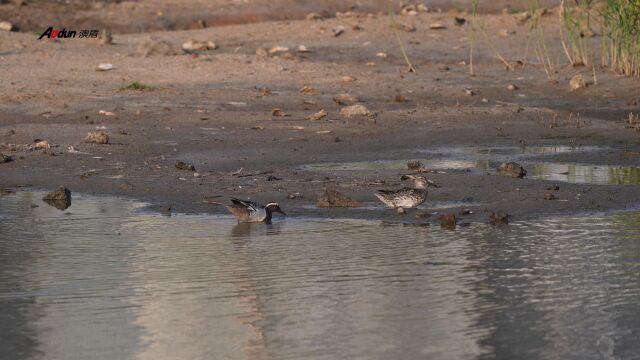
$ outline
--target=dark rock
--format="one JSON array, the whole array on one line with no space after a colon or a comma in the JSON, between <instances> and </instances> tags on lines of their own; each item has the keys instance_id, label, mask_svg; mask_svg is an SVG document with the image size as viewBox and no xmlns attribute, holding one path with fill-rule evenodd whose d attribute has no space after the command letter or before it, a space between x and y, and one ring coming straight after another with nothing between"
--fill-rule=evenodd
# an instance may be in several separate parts
<instances>
[{"instance_id":1,"label":"dark rock","mask_svg":"<svg viewBox=\"0 0 640 360\"><path fill-rule=\"evenodd\" d=\"M181 161L176 161L175 166L176 169L188 171L195 171L195 169L194 165Z\"/></svg>"},{"instance_id":2,"label":"dark rock","mask_svg":"<svg viewBox=\"0 0 640 360\"><path fill-rule=\"evenodd\" d=\"M496 212L490 211L490 215L489 220L490 224L494 226L503 225L507 225L509 221L510 215L507 213L502 211L498 211Z\"/></svg>"},{"instance_id":3,"label":"dark rock","mask_svg":"<svg viewBox=\"0 0 640 360\"><path fill-rule=\"evenodd\" d=\"M7 163L13 161L13 157L5 155L1 153L0 154L0 164L5 163Z\"/></svg>"},{"instance_id":4,"label":"dark rock","mask_svg":"<svg viewBox=\"0 0 640 360\"><path fill-rule=\"evenodd\" d=\"M266 180L269 181L275 181L282 180L282 179L272 175L269 175Z\"/></svg>"},{"instance_id":5,"label":"dark rock","mask_svg":"<svg viewBox=\"0 0 640 360\"><path fill-rule=\"evenodd\" d=\"M70 190L65 187L60 187L58 190L48 193L41 199L48 204L60 210L64 210L71 206L71 194Z\"/></svg>"},{"instance_id":6,"label":"dark rock","mask_svg":"<svg viewBox=\"0 0 640 360\"><path fill-rule=\"evenodd\" d=\"M497 170L499 175L510 177L519 178L526 176L527 172L521 165L515 162L510 162L506 163L502 163Z\"/></svg>"},{"instance_id":7,"label":"dark rock","mask_svg":"<svg viewBox=\"0 0 640 360\"><path fill-rule=\"evenodd\" d=\"M325 192L319 196L316 202L316 207L320 208L343 207L358 207L362 205L360 201L350 198L337 191L333 189L325 189Z\"/></svg>"}]
</instances>

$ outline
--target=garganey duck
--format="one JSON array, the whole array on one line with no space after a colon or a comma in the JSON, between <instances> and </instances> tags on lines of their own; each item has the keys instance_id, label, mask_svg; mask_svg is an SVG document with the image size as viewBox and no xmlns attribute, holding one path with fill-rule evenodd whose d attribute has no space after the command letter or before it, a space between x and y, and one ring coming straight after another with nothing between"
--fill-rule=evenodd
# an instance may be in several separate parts
<instances>
[{"instance_id":1,"label":"garganey duck","mask_svg":"<svg viewBox=\"0 0 640 360\"><path fill-rule=\"evenodd\" d=\"M270 223L272 218L272 213L279 213L283 215L287 215L282 210L277 203L273 202L263 206L256 202L242 200L235 198L231 198L232 205L225 205L228 210L238 219L238 222L259 222Z\"/></svg>"},{"instance_id":2,"label":"garganey duck","mask_svg":"<svg viewBox=\"0 0 640 360\"><path fill-rule=\"evenodd\" d=\"M380 190L374 195L381 201L388 206L394 208L414 208L421 204L426 200L428 192L426 188L430 186L434 187L438 187L435 183L422 176L408 175L402 175L401 180L414 180L414 187L406 187L396 190Z\"/></svg>"}]
</instances>

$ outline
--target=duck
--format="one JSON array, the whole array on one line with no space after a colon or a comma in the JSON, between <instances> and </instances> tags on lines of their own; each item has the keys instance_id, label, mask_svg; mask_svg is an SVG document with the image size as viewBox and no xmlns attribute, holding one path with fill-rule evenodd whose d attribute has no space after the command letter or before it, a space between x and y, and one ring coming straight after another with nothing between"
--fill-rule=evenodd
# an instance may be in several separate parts
<instances>
[{"instance_id":1,"label":"duck","mask_svg":"<svg viewBox=\"0 0 640 360\"><path fill-rule=\"evenodd\" d=\"M421 204L426 200L428 192L426 188L430 186L435 187L440 187L432 181L423 176L409 175L402 175L401 180L414 180L414 187L406 187L396 190L378 190L378 192L374 194L378 199L388 206L394 208L414 208Z\"/></svg>"},{"instance_id":2,"label":"duck","mask_svg":"<svg viewBox=\"0 0 640 360\"><path fill-rule=\"evenodd\" d=\"M236 217L239 223L271 223L272 215L274 213L279 213L286 216L286 213L280 208L278 203L274 202L268 203L266 206L259 203L235 198L231 198L232 205L225 205L228 210Z\"/></svg>"}]
</instances>

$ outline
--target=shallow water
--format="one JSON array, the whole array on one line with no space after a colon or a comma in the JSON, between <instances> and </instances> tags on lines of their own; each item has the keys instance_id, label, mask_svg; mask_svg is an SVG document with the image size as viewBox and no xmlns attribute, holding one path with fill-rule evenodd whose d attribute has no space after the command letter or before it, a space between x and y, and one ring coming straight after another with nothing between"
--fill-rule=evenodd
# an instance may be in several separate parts
<instances>
[{"instance_id":1,"label":"shallow water","mask_svg":"<svg viewBox=\"0 0 640 360\"><path fill-rule=\"evenodd\" d=\"M363 220L317 220L309 218L287 218L270 225L239 225L229 216L161 216L140 211L141 204L121 199L75 196L71 207L62 212L41 202L39 193L20 192L0 198L0 359L124 359L239 359L262 358L287 359L388 359L397 358L468 359L517 358L572 359L633 358L640 354L640 213L579 216L515 223L501 229L479 224L453 231Z\"/></svg>"},{"instance_id":2,"label":"shallow water","mask_svg":"<svg viewBox=\"0 0 640 360\"><path fill-rule=\"evenodd\" d=\"M548 180L572 183L580 183L602 185L640 185L640 167L626 166L554 162L547 159L549 155L576 153L581 154L608 150L607 148L597 147L540 146L530 146L526 147L472 147L444 148L419 151L420 156L411 159L332 163L321 163L302 166L303 170L328 171L407 170L407 161L412 160L420 160L427 169L438 171L452 171L493 172L502 162L517 161L527 169L529 178L540 180Z\"/></svg>"}]
</instances>

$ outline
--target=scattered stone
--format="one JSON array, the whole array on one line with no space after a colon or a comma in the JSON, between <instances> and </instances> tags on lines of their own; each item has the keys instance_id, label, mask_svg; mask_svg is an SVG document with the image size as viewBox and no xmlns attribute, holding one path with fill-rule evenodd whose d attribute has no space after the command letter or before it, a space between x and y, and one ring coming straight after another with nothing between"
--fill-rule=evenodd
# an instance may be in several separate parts
<instances>
[{"instance_id":1,"label":"scattered stone","mask_svg":"<svg viewBox=\"0 0 640 360\"><path fill-rule=\"evenodd\" d=\"M547 190L555 191L559 190L559 186L557 184L553 184L552 186L547 187L546 191Z\"/></svg>"},{"instance_id":2,"label":"scattered stone","mask_svg":"<svg viewBox=\"0 0 640 360\"><path fill-rule=\"evenodd\" d=\"M65 210L71 206L71 194L70 190L65 187L60 187L58 190L48 193L41 199L46 203L60 210Z\"/></svg>"},{"instance_id":3,"label":"scattered stone","mask_svg":"<svg viewBox=\"0 0 640 360\"><path fill-rule=\"evenodd\" d=\"M316 91L313 87L306 85L303 86L303 87L299 89L299 93L302 94L315 94L316 92Z\"/></svg>"},{"instance_id":4,"label":"scattered stone","mask_svg":"<svg viewBox=\"0 0 640 360\"><path fill-rule=\"evenodd\" d=\"M355 103L359 101L358 98L352 95L348 94L339 94L333 97L333 101L337 104L341 106Z\"/></svg>"},{"instance_id":5,"label":"scattered stone","mask_svg":"<svg viewBox=\"0 0 640 360\"><path fill-rule=\"evenodd\" d=\"M316 207L321 208L344 207L358 207L362 205L360 201L348 197L337 191L333 189L325 189L325 192L319 196L316 202Z\"/></svg>"},{"instance_id":6,"label":"scattered stone","mask_svg":"<svg viewBox=\"0 0 640 360\"><path fill-rule=\"evenodd\" d=\"M201 52L211 50L215 50L218 46L211 41L201 41L192 39L182 44L182 50L187 53Z\"/></svg>"},{"instance_id":7,"label":"scattered stone","mask_svg":"<svg viewBox=\"0 0 640 360\"><path fill-rule=\"evenodd\" d=\"M304 45L299 45L297 49L297 52L302 53L309 53L312 51L310 50Z\"/></svg>"},{"instance_id":8,"label":"scattered stone","mask_svg":"<svg viewBox=\"0 0 640 360\"><path fill-rule=\"evenodd\" d=\"M430 29L434 30L438 30L447 29L447 27L443 24L439 22L434 22L436 23L431 23L429 26Z\"/></svg>"},{"instance_id":9,"label":"scattered stone","mask_svg":"<svg viewBox=\"0 0 640 360\"><path fill-rule=\"evenodd\" d=\"M0 21L0 31L12 31L13 29L13 24L9 22L5 21Z\"/></svg>"},{"instance_id":10,"label":"scattered stone","mask_svg":"<svg viewBox=\"0 0 640 360\"><path fill-rule=\"evenodd\" d=\"M177 54L175 50L171 44L165 41L152 40L150 39L139 45L136 49L136 55L146 57L155 56L171 56Z\"/></svg>"},{"instance_id":11,"label":"scattered stone","mask_svg":"<svg viewBox=\"0 0 640 360\"><path fill-rule=\"evenodd\" d=\"M306 20L310 21L315 20L319 20L323 18L322 15L319 14L314 12L310 12L312 13L307 14L305 18Z\"/></svg>"},{"instance_id":12,"label":"scattered stone","mask_svg":"<svg viewBox=\"0 0 640 360\"><path fill-rule=\"evenodd\" d=\"M343 26L339 26L337 27L332 29L332 35L335 37L337 37L343 34L345 29L345 27Z\"/></svg>"},{"instance_id":13,"label":"scattered stone","mask_svg":"<svg viewBox=\"0 0 640 360\"><path fill-rule=\"evenodd\" d=\"M346 75L347 76L343 76L341 79L342 82L347 83L353 82L357 80L356 78L352 76Z\"/></svg>"},{"instance_id":14,"label":"scattered stone","mask_svg":"<svg viewBox=\"0 0 640 360\"><path fill-rule=\"evenodd\" d=\"M275 117L283 117L288 116L290 115L283 112L283 111L278 108L274 108L272 111L271 115Z\"/></svg>"},{"instance_id":15,"label":"scattered stone","mask_svg":"<svg viewBox=\"0 0 640 360\"><path fill-rule=\"evenodd\" d=\"M9 137L14 135L16 134L15 130L8 130L5 134L5 136Z\"/></svg>"},{"instance_id":16,"label":"scattered stone","mask_svg":"<svg viewBox=\"0 0 640 360\"><path fill-rule=\"evenodd\" d=\"M508 90L511 91L515 91L519 89L519 87L517 85L513 84L509 84L507 87Z\"/></svg>"},{"instance_id":17,"label":"scattered stone","mask_svg":"<svg viewBox=\"0 0 640 360\"><path fill-rule=\"evenodd\" d=\"M329 114L323 109L307 117L308 120L320 120L326 117Z\"/></svg>"},{"instance_id":18,"label":"scattered stone","mask_svg":"<svg viewBox=\"0 0 640 360\"><path fill-rule=\"evenodd\" d=\"M101 63L96 67L96 71L108 71L114 69L114 66L110 63Z\"/></svg>"},{"instance_id":19,"label":"scattered stone","mask_svg":"<svg viewBox=\"0 0 640 360\"><path fill-rule=\"evenodd\" d=\"M554 200L556 199L555 195L551 192L548 191L544 193L544 200Z\"/></svg>"},{"instance_id":20,"label":"scattered stone","mask_svg":"<svg viewBox=\"0 0 640 360\"><path fill-rule=\"evenodd\" d=\"M400 215L406 215L407 213L405 209L401 207L398 207L397 209L397 213Z\"/></svg>"},{"instance_id":21,"label":"scattered stone","mask_svg":"<svg viewBox=\"0 0 640 360\"><path fill-rule=\"evenodd\" d=\"M101 130L96 130L98 131L92 131L88 133L84 141L87 143L104 144L108 144L109 142L109 137L105 132Z\"/></svg>"},{"instance_id":22,"label":"scattered stone","mask_svg":"<svg viewBox=\"0 0 640 360\"><path fill-rule=\"evenodd\" d=\"M117 115L115 113L110 111L100 110L99 113L100 115L109 116L113 116Z\"/></svg>"},{"instance_id":23,"label":"scattered stone","mask_svg":"<svg viewBox=\"0 0 640 360\"><path fill-rule=\"evenodd\" d=\"M266 180L267 181L277 181L282 180L282 179L273 175L269 175Z\"/></svg>"},{"instance_id":24,"label":"scattered stone","mask_svg":"<svg viewBox=\"0 0 640 360\"><path fill-rule=\"evenodd\" d=\"M508 225L510 216L508 213L501 211L494 212L489 210L490 214L489 219L489 223L494 226L504 225Z\"/></svg>"},{"instance_id":25,"label":"scattered stone","mask_svg":"<svg viewBox=\"0 0 640 360\"><path fill-rule=\"evenodd\" d=\"M515 162L510 162L506 163L502 163L498 169L498 174L504 176L518 178L524 177L527 173L525 169L519 164Z\"/></svg>"},{"instance_id":26,"label":"scattered stone","mask_svg":"<svg viewBox=\"0 0 640 360\"><path fill-rule=\"evenodd\" d=\"M401 23L396 23L395 26L396 29L401 30L407 32L414 32L416 31L416 27L414 25Z\"/></svg>"},{"instance_id":27,"label":"scattered stone","mask_svg":"<svg viewBox=\"0 0 640 360\"><path fill-rule=\"evenodd\" d=\"M181 161L176 161L175 166L176 169L187 171L194 171L196 170L194 165Z\"/></svg>"},{"instance_id":28,"label":"scattered stone","mask_svg":"<svg viewBox=\"0 0 640 360\"><path fill-rule=\"evenodd\" d=\"M469 209L462 209L464 210L460 210L458 214L461 216L465 216L468 215L473 214L473 211Z\"/></svg>"},{"instance_id":29,"label":"scattered stone","mask_svg":"<svg viewBox=\"0 0 640 360\"><path fill-rule=\"evenodd\" d=\"M304 196L301 193L297 192L295 193L291 193L287 195L288 199L294 199L301 198Z\"/></svg>"},{"instance_id":30,"label":"scattered stone","mask_svg":"<svg viewBox=\"0 0 640 360\"><path fill-rule=\"evenodd\" d=\"M358 117L367 116L371 113L370 112L364 105L356 104L358 105L353 105L345 107L346 108L341 109L340 114L342 116L348 118L353 118Z\"/></svg>"},{"instance_id":31,"label":"scattered stone","mask_svg":"<svg viewBox=\"0 0 640 360\"><path fill-rule=\"evenodd\" d=\"M264 48L257 48L256 51L256 55L262 57L267 57L268 55L268 51Z\"/></svg>"},{"instance_id":32,"label":"scattered stone","mask_svg":"<svg viewBox=\"0 0 640 360\"><path fill-rule=\"evenodd\" d=\"M405 97L402 95L398 94L394 97L394 101L400 103L408 102L409 100Z\"/></svg>"},{"instance_id":33,"label":"scattered stone","mask_svg":"<svg viewBox=\"0 0 640 360\"><path fill-rule=\"evenodd\" d=\"M13 158L10 156L5 155L1 153L0 154L0 164L7 163L13 161Z\"/></svg>"},{"instance_id":34,"label":"scattered stone","mask_svg":"<svg viewBox=\"0 0 640 360\"><path fill-rule=\"evenodd\" d=\"M383 52L379 52L375 54L377 55L376 56L380 58L387 58L388 54L387 56L387 53Z\"/></svg>"},{"instance_id":35,"label":"scattered stone","mask_svg":"<svg viewBox=\"0 0 640 360\"><path fill-rule=\"evenodd\" d=\"M99 44L105 46L114 44L113 43L113 39L112 34L109 30L105 29L103 29L100 33L99 37L98 38L98 42Z\"/></svg>"},{"instance_id":36,"label":"scattered stone","mask_svg":"<svg viewBox=\"0 0 640 360\"><path fill-rule=\"evenodd\" d=\"M524 24L531 18L531 14L528 12L524 12L517 15L516 16L516 20L519 26Z\"/></svg>"},{"instance_id":37,"label":"scattered stone","mask_svg":"<svg viewBox=\"0 0 640 360\"><path fill-rule=\"evenodd\" d=\"M464 89L465 95L470 96L475 96L476 94L477 93L470 89Z\"/></svg>"},{"instance_id":38,"label":"scattered stone","mask_svg":"<svg viewBox=\"0 0 640 360\"><path fill-rule=\"evenodd\" d=\"M422 12L426 13L430 12L430 8L423 4L418 4L417 7L418 12Z\"/></svg>"},{"instance_id":39,"label":"scattered stone","mask_svg":"<svg viewBox=\"0 0 640 360\"><path fill-rule=\"evenodd\" d=\"M456 215L452 213L451 213L440 214L439 219L441 224L441 228L448 230L455 230L456 224L457 218L456 220Z\"/></svg>"},{"instance_id":40,"label":"scattered stone","mask_svg":"<svg viewBox=\"0 0 640 360\"><path fill-rule=\"evenodd\" d=\"M569 84L570 86L570 90L573 91L583 88L585 88L587 85L582 75L580 74L579 74L572 77Z\"/></svg>"},{"instance_id":41,"label":"scattered stone","mask_svg":"<svg viewBox=\"0 0 640 360\"><path fill-rule=\"evenodd\" d=\"M50 145L47 140L42 140L36 139L34 142L34 143L31 148L35 150L45 149L44 150L50 149L51 146Z\"/></svg>"},{"instance_id":42,"label":"scattered stone","mask_svg":"<svg viewBox=\"0 0 640 360\"><path fill-rule=\"evenodd\" d=\"M466 19L462 17L456 17L458 16L454 17L454 24L460 26L464 25L467 21Z\"/></svg>"}]
</instances>

